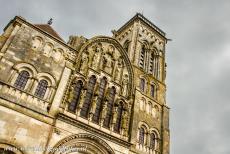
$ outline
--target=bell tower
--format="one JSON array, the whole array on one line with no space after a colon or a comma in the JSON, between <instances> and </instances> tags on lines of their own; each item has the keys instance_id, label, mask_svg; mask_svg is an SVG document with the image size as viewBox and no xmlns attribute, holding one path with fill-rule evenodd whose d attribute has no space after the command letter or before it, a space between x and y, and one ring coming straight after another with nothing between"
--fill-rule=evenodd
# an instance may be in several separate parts
<instances>
[{"instance_id":1,"label":"bell tower","mask_svg":"<svg viewBox=\"0 0 230 154\"><path fill-rule=\"evenodd\" d=\"M113 31L114 36L120 43L123 47L127 53L133 67L134 75L134 86L135 91L133 95L134 99L133 114L131 122L130 142L133 144L132 151L139 153L168 154L169 154L169 109L166 103L165 97L166 93L166 88L165 79L166 73L165 50L165 46L167 42L166 34L159 28L147 19L142 15L142 14L138 13L120 28L116 31Z\"/></svg>"}]
</instances>

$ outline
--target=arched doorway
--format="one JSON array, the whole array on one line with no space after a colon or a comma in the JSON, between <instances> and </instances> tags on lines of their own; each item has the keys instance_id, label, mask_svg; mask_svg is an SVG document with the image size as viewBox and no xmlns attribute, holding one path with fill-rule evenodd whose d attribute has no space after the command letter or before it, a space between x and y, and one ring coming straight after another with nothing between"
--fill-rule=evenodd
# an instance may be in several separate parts
<instances>
[{"instance_id":1,"label":"arched doorway","mask_svg":"<svg viewBox=\"0 0 230 154\"><path fill-rule=\"evenodd\" d=\"M112 149L106 142L99 138L93 135L87 134L75 134L77 135L68 136L70 137L65 138L56 144L49 154L114 154L114 153Z\"/></svg>"}]
</instances>

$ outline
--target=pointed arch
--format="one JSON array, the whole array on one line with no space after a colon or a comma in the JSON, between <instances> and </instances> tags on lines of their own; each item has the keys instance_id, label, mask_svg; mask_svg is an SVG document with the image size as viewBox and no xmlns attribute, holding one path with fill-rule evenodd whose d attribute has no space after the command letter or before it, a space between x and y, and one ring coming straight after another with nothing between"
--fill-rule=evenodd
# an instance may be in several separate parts
<instances>
[{"instance_id":1,"label":"pointed arch","mask_svg":"<svg viewBox=\"0 0 230 154\"><path fill-rule=\"evenodd\" d=\"M114 38L105 36L97 36L88 40L80 49L78 56L76 60L78 62L80 62L81 58L83 53L88 51L88 49L98 43L106 44L107 42L108 46L110 44L114 46L117 53L119 53L123 59L124 65L124 67L127 72L129 80L128 89L127 87L128 91L127 97L130 98L134 91L133 72L132 64L131 63L129 59L128 54L124 49L120 43ZM80 63L77 63L76 66L76 68L79 68ZM116 61L118 57L114 57ZM113 71L115 70L114 68Z\"/></svg>"}]
</instances>

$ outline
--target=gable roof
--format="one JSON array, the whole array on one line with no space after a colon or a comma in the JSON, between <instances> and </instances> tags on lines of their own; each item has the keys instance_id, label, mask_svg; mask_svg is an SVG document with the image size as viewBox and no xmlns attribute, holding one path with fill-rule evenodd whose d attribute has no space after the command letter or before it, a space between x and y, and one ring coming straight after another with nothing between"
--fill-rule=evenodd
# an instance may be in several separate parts
<instances>
[{"instance_id":1,"label":"gable roof","mask_svg":"<svg viewBox=\"0 0 230 154\"><path fill-rule=\"evenodd\" d=\"M137 20L140 20L155 30L162 36L165 38L166 37L166 33L163 31L149 20L141 14L139 13L138 13L133 17L120 28L116 31L119 33L121 31L130 24Z\"/></svg>"},{"instance_id":2,"label":"gable roof","mask_svg":"<svg viewBox=\"0 0 230 154\"><path fill-rule=\"evenodd\" d=\"M65 42L55 30L48 24L34 24L34 25L47 33L48 33L53 36L62 41Z\"/></svg>"}]
</instances>

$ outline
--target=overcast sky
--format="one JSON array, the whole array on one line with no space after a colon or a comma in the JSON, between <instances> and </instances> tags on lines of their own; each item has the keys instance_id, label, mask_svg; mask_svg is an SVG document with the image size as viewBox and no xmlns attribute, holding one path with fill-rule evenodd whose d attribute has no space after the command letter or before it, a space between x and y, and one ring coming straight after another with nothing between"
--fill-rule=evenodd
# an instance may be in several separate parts
<instances>
[{"instance_id":1,"label":"overcast sky","mask_svg":"<svg viewBox=\"0 0 230 154\"><path fill-rule=\"evenodd\" d=\"M142 13L147 18L167 33L167 37L174 41L167 43L167 83L168 87L167 94L167 102L171 109L170 125L171 129L171 154L230 154L230 54L230 0L150 0L72 0L58 1L44 0L35 1L29 0L0 0L0 29L2 30L11 19L16 15L21 15L30 22L35 23L46 23L51 16L54 19L52 27L67 41L69 35L83 35L89 38L98 35L107 35L111 36L111 29L117 29L138 12Z\"/></svg>"}]
</instances>

